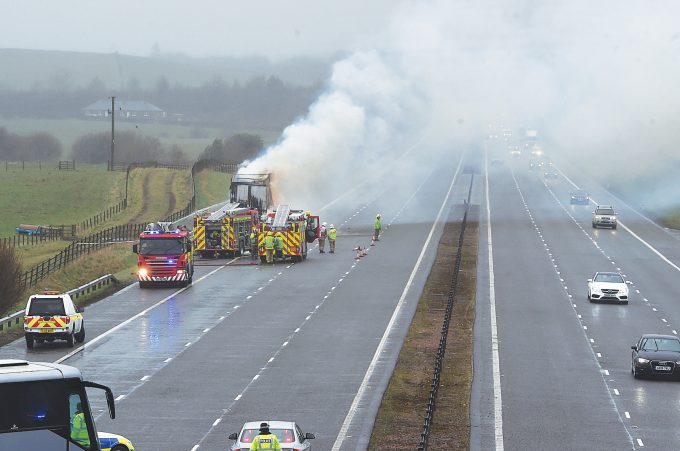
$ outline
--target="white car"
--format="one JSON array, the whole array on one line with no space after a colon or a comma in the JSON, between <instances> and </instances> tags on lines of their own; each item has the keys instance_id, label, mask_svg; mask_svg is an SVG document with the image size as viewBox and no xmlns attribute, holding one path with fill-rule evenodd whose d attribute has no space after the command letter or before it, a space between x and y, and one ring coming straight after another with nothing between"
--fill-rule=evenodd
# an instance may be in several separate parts
<instances>
[{"instance_id":1,"label":"white car","mask_svg":"<svg viewBox=\"0 0 680 451\"><path fill-rule=\"evenodd\" d=\"M315 438L315 435L311 433L304 433L299 426L295 422L285 421L255 421L251 422L246 422L239 433L231 433L228 438L235 441L231 448L232 451L248 451L255 437L260 433L259 428L262 423L268 423L270 432L278 438L282 451L291 451L295 450L304 451L311 451L312 447L309 441Z\"/></svg>"},{"instance_id":2,"label":"white car","mask_svg":"<svg viewBox=\"0 0 680 451\"><path fill-rule=\"evenodd\" d=\"M601 301L610 301L628 304L629 298L629 290L627 285L632 282L626 281L620 273L612 272L596 272L592 279L588 279L588 292L587 297L590 302Z\"/></svg>"}]
</instances>

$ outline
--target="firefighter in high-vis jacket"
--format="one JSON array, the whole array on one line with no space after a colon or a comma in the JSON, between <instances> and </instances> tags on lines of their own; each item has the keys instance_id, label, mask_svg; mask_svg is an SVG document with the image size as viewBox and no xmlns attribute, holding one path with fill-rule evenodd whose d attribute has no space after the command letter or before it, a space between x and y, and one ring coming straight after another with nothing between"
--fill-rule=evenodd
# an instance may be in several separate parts
<instances>
[{"instance_id":1,"label":"firefighter in high-vis jacket","mask_svg":"<svg viewBox=\"0 0 680 451\"><path fill-rule=\"evenodd\" d=\"M335 252L335 246L336 242L337 232L333 224L331 224L327 234L329 243L330 250L330 254Z\"/></svg>"},{"instance_id":2,"label":"firefighter in high-vis jacket","mask_svg":"<svg viewBox=\"0 0 680 451\"><path fill-rule=\"evenodd\" d=\"M283 236L282 232L277 232L275 235L274 240L275 250L275 254L277 258L283 259L283 253L284 243Z\"/></svg>"},{"instance_id":3,"label":"firefighter in high-vis jacket","mask_svg":"<svg viewBox=\"0 0 680 451\"><path fill-rule=\"evenodd\" d=\"M250 240L250 247L251 259L256 259L258 255L258 238L255 229L251 229Z\"/></svg>"},{"instance_id":4,"label":"firefighter in high-vis jacket","mask_svg":"<svg viewBox=\"0 0 680 451\"><path fill-rule=\"evenodd\" d=\"M269 427L268 423L261 423L259 431L261 432L254 438L250 448L250 450L276 450L281 451L281 446L276 435L270 433Z\"/></svg>"},{"instance_id":5,"label":"firefighter in high-vis jacket","mask_svg":"<svg viewBox=\"0 0 680 451\"><path fill-rule=\"evenodd\" d=\"M376 217L374 224L374 238L373 236L374 241L379 241L379 237L381 230L381 218L380 214L377 214Z\"/></svg>"},{"instance_id":6,"label":"firefighter in high-vis jacket","mask_svg":"<svg viewBox=\"0 0 680 451\"><path fill-rule=\"evenodd\" d=\"M264 240L265 249L266 257L266 263L273 263L273 259L275 247L275 242L274 237L272 231L268 231Z\"/></svg>"}]
</instances>

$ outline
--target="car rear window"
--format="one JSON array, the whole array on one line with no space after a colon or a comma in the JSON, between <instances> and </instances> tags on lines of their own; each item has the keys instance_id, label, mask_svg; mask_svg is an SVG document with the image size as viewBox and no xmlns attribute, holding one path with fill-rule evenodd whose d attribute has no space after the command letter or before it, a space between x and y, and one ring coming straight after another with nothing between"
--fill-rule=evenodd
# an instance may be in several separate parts
<instances>
[{"instance_id":1,"label":"car rear window","mask_svg":"<svg viewBox=\"0 0 680 451\"><path fill-rule=\"evenodd\" d=\"M293 429L270 429L270 432L275 435L278 439L280 443L295 443L295 437ZM242 433L240 441L244 443L252 443L255 437L260 434L259 429L245 429Z\"/></svg>"},{"instance_id":2,"label":"car rear window","mask_svg":"<svg viewBox=\"0 0 680 451\"><path fill-rule=\"evenodd\" d=\"M28 316L62 316L66 314L62 298L35 298L31 300Z\"/></svg>"}]
</instances>

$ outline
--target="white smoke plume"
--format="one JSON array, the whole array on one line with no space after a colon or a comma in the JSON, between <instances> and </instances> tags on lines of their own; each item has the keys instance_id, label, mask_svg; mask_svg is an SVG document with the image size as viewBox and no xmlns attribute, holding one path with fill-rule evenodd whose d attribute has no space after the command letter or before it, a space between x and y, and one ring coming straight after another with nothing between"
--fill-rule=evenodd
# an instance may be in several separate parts
<instances>
[{"instance_id":1,"label":"white smoke plume","mask_svg":"<svg viewBox=\"0 0 680 451\"><path fill-rule=\"evenodd\" d=\"M388 170L397 158L412 148L399 168L415 168L444 160L452 145L461 146L481 139L488 123L501 124L518 133L524 128L538 128L547 151L589 162L603 179L612 177L633 179L649 171L658 171L679 159L680 91L676 87L680 72L680 3L671 1L547 1L464 1L402 2L380 31L347 58L335 64L327 88L305 116L285 129L279 141L241 171L245 173L272 172L278 197L302 208L319 208L377 172ZM677 204L677 195L655 200L664 205Z\"/></svg>"}]
</instances>

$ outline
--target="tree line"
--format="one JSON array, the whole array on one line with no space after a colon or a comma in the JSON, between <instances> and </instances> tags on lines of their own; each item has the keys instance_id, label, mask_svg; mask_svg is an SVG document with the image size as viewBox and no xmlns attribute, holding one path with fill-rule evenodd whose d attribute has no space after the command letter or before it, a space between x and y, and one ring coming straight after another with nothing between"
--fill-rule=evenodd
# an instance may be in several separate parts
<instances>
[{"instance_id":1,"label":"tree line","mask_svg":"<svg viewBox=\"0 0 680 451\"><path fill-rule=\"evenodd\" d=\"M95 164L106 163L110 160L111 140L110 132L84 134L76 139L69 154L64 156L61 141L47 133L36 133L24 136L7 131L5 127L0 127L0 160L19 161L55 161L65 157L84 163ZM187 163L191 160L178 145L174 144L169 147L163 146L159 139L129 131L118 131L116 135L114 161L123 163L142 162ZM237 163L254 158L264 145L262 138L256 134L238 133L229 137L215 140L205 148L198 159L209 159L222 162Z\"/></svg>"}]
</instances>

